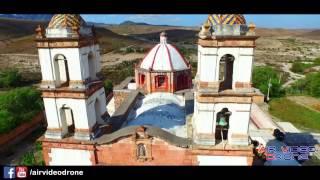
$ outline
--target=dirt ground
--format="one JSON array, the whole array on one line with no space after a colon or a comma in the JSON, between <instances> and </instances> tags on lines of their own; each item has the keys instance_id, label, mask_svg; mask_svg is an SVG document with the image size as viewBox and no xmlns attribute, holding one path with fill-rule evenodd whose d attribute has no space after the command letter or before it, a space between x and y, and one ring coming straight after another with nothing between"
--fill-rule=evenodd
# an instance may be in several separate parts
<instances>
[{"instance_id":1,"label":"dirt ground","mask_svg":"<svg viewBox=\"0 0 320 180\"><path fill-rule=\"evenodd\" d=\"M121 63L125 61L133 61L137 59L141 59L144 58L145 54L143 53L134 53L122 54L111 52L109 53L103 54L101 57L101 63L102 67L109 66L113 66Z\"/></svg>"}]
</instances>

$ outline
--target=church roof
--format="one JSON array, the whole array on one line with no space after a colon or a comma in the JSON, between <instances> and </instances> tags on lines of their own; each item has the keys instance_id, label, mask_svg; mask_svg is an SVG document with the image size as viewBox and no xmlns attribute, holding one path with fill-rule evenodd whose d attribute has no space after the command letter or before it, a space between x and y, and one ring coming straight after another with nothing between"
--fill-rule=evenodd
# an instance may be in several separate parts
<instances>
[{"instance_id":1,"label":"church roof","mask_svg":"<svg viewBox=\"0 0 320 180\"><path fill-rule=\"evenodd\" d=\"M182 70L189 69L187 61L185 59L178 49L172 45L167 43L167 38L165 33L161 33L160 36L160 43L153 47L145 57L140 65L140 69L141 68L149 70L151 69L157 71L167 71Z\"/></svg>"},{"instance_id":2,"label":"church roof","mask_svg":"<svg viewBox=\"0 0 320 180\"><path fill-rule=\"evenodd\" d=\"M230 25L239 24L246 24L246 21L243 15L239 14L210 14L207 21L213 26L213 25L226 24Z\"/></svg>"},{"instance_id":3,"label":"church roof","mask_svg":"<svg viewBox=\"0 0 320 180\"><path fill-rule=\"evenodd\" d=\"M78 27L79 28L84 25L86 24L82 17L78 14L55 14L51 19L51 20L49 23L48 28L55 29L61 28L65 28L70 27L70 28L74 27Z\"/></svg>"}]
</instances>

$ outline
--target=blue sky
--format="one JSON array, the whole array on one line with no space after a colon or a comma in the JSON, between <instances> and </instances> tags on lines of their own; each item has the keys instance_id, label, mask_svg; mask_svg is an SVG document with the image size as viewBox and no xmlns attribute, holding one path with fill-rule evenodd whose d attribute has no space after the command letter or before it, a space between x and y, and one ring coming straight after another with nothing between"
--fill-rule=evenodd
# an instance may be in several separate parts
<instances>
[{"instance_id":1,"label":"blue sky","mask_svg":"<svg viewBox=\"0 0 320 180\"><path fill-rule=\"evenodd\" d=\"M85 14L81 16L87 21L104 23L109 24L118 24L124 21L128 20L136 22L143 22L151 24L161 25L165 24L167 25L190 26L200 26L208 16L205 14L200 14L186 15L178 14L173 15L167 14L123 14L112 14L104 15L100 14L98 15L90 14ZM320 28L320 14L310 15L293 15L295 14L286 15L282 14L280 15L274 14L276 15L269 15L260 14L262 15L253 14L255 15L249 14L251 15L245 15L247 22L254 22L258 27L279 28L293 28L291 29L300 28Z\"/></svg>"}]
</instances>

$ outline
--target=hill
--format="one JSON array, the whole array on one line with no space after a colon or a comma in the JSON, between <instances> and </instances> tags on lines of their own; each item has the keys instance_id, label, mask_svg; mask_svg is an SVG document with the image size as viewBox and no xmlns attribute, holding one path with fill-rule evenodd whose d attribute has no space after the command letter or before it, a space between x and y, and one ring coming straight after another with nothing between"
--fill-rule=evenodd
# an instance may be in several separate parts
<instances>
[{"instance_id":1,"label":"hill","mask_svg":"<svg viewBox=\"0 0 320 180\"><path fill-rule=\"evenodd\" d=\"M7 40L11 40L12 38L16 38L25 36L33 34L35 29L36 28L38 24L45 25L49 23L47 22L40 22L28 20L21 20L4 18L0 18L0 41Z\"/></svg>"},{"instance_id":2,"label":"hill","mask_svg":"<svg viewBox=\"0 0 320 180\"><path fill-rule=\"evenodd\" d=\"M139 22L127 21L125 21L119 24L120 25L149 25L151 24Z\"/></svg>"},{"instance_id":3,"label":"hill","mask_svg":"<svg viewBox=\"0 0 320 180\"><path fill-rule=\"evenodd\" d=\"M124 35L137 34L143 34L160 32L175 29L181 29L190 30L194 30L195 28L186 27L180 26L176 26L158 25L138 25L134 24L132 25L124 24L122 25L106 25L105 27L110 30L118 34Z\"/></svg>"},{"instance_id":4,"label":"hill","mask_svg":"<svg viewBox=\"0 0 320 180\"><path fill-rule=\"evenodd\" d=\"M26 20L4 19L0 19L0 54L7 53L19 53L36 54L37 52L35 45L34 39L35 31L34 31L38 24L40 24L45 28L49 22L39 22ZM102 53L105 53L121 47L132 45L145 46L149 44L141 40L136 39L132 37L120 35L109 30L103 27L96 27L97 34L99 38L100 42L100 46Z\"/></svg>"},{"instance_id":5,"label":"hill","mask_svg":"<svg viewBox=\"0 0 320 180\"><path fill-rule=\"evenodd\" d=\"M1 19L2 18L17 19L24 20L41 21L49 21L53 15L54 14L0 14Z\"/></svg>"},{"instance_id":6,"label":"hill","mask_svg":"<svg viewBox=\"0 0 320 180\"><path fill-rule=\"evenodd\" d=\"M299 36L307 38L312 39L320 40L320 30L314 30L307 32Z\"/></svg>"},{"instance_id":7,"label":"hill","mask_svg":"<svg viewBox=\"0 0 320 180\"><path fill-rule=\"evenodd\" d=\"M168 29L164 30L166 33L169 41L177 43L179 42L180 43L194 44L196 43L198 31L194 30L180 29ZM156 32L141 34L130 34L130 36L138 37L144 39L146 39L150 41L157 42L159 41L159 37L160 31Z\"/></svg>"}]
</instances>

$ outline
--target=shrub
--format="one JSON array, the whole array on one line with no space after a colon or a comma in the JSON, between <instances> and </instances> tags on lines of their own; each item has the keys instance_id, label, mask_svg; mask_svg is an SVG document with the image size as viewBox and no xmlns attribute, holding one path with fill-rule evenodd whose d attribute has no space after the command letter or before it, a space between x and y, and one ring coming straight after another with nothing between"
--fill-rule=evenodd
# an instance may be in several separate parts
<instances>
[{"instance_id":1,"label":"shrub","mask_svg":"<svg viewBox=\"0 0 320 180\"><path fill-rule=\"evenodd\" d=\"M21 82L22 77L19 72L15 69L8 69L10 70L5 70L1 72L0 73L0 88L4 88L17 87Z\"/></svg>"},{"instance_id":2,"label":"shrub","mask_svg":"<svg viewBox=\"0 0 320 180\"><path fill-rule=\"evenodd\" d=\"M112 93L113 87L113 85L111 80L105 80L104 82L104 86L106 95L108 95L111 91Z\"/></svg>"},{"instance_id":3,"label":"shrub","mask_svg":"<svg viewBox=\"0 0 320 180\"><path fill-rule=\"evenodd\" d=\"M299 62L294 62L291 69L289 69L293 72L303 74L306 69L311 67L315 65L311 64L308 64Z\"/></svg>"},{"instance_id":4,"label":"shrub","mask_svg":"<svg viewBox=\"0 0 320 180\"><path fill-rule=\"evenodd\" d=\"M318 65L316 66L320 65L320 57L315 59L314 60L314 65Z\"/></svg>"},{"instance_id":5,"label":"shrub","mask_svg":"<svg viewBox=\"0 0 320 180\"><path fill-rule=\"evenodd\" d=\"M279 79L279 72L278 72L274 69L270 67L264 66L266 67L255 67L253 71L253 76L252 80L254 87L258 88L263 94L267 95L268 89L269 79L271 79L270 83L271 83L270 93L270 97L280 97L284 95L284 90L281 89L281 82Z\"/></svg>"},{"instance_id":6,"label":"shrub","mask_svg":"<svg viewBox=\"0 0 320 180\"><path fill-rule=\"evenodd\" d=\"M295 82L291 87L287 89L287 92L293 94L305 94L310 95L316 97L320 97L320 72L316 72L318 73L310 73L306 75L306 77Z\"/></svg>"},{"instance_id":7,"label":"shrub","mask_svg":"<svg viewBox=\"0 0 320 180\"><path fill-rule=\"evenodd\" d=\"M29 166L44 166L45 164L45 163L42 157L42 146L40 142L36 142L35 147L35 149L24 154L21 159L19 163L20 165Z\"/></svg>"},{"instance_id":8,"label":"shrub","mask_svg":"<svg viewBox=\"0 0 320 180\"><path fill-rule=\"evenodd\" d=\"M17 88L9 91L0 95L0 134L9 132L12 129L16 127L22 123L31 120L42 108L42 103L41 99L40 92L30 87L25 87L21 88Z\"/></svg>"},{"instance_id":9,"label":"shrub","mask_svg":"<svg viewBox=\"0 0 320 180\"><path fill-rule=\"evenodd\" d=\"M21 160L20 165L28 166L32 166L36 164L36 162L33 152L27 152L27 153L23 155Z\"/></svg>"}]
</instances>

